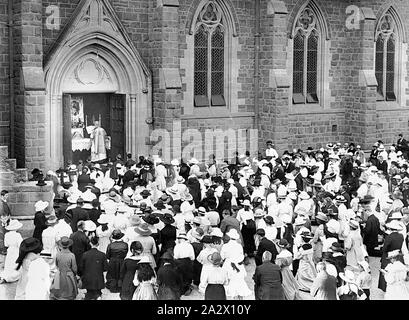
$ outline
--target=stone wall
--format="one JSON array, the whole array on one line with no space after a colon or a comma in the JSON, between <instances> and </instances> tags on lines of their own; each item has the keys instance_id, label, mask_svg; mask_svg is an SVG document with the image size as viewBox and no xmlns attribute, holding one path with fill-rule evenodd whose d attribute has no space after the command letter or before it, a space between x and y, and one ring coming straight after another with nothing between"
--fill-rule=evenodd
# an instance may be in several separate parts
<instances>
[{"instance_id":1,"label":"stone wall","mask_svg":"<svg viewBox=\"0 0 409 320\"><path fill-rule=\"evenodd\" d=\"M8 19L8 0L0 0L0 26L1 24L0 33L0 145L9 145L10 141L9 120L10 113L9 90L9 28L7 27L9 22Z\"/></svg>"}]
</instances>

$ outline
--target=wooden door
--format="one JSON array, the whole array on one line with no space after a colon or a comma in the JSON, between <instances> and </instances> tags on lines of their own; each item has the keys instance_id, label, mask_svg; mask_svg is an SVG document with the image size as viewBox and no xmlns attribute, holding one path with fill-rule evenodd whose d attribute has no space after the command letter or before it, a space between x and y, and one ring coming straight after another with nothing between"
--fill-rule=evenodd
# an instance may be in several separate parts
<instances>
[{"instance_id":1,"label":"wooden door","mask_svg":"<svg viewBox=\"0 0 409 320\"><path fill-rule=\"evenodd\" d=\"M126 159L125 150L125 115L126 95L120 94L113 94L110 98L110 125L111 145L110 156L112 161L114 161L117 155L120 154L122 155L123 159Z\"/></svg>"},{"instance_id":2,"label":"wooden door","mask_svg":"<svg viewBox=\"0 0 409 320\"><path fill-rule=\"evenodd\" d=\"M68 161L72 161L72 155L73 157L72 148L72 135L71 126L72 128L71 119L71 95L69 94L63 94L63 120L62 118L63 124L63 148L64 164L67 164Z\"/></svg>"}]
</instances>

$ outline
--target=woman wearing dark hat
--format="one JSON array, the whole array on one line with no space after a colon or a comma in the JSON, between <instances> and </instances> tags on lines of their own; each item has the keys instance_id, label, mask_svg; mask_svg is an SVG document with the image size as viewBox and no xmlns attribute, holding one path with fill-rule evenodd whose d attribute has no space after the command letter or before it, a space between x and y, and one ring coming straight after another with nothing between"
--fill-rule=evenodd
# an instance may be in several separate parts
<instances>
[{"instance_id":1,"label":"woman wearing dark hat","mask_svg":"<svg viewBox=\"0 0 409 320\"><path fill-rule=\"evenodd\" d=\"M157 225L160 221L160 219L155 215L151 213L150 213L143 215L142 220L145 221L148 225L148 226L151 231L152 232L150 236L155 240L156 248L156 252L157 252L154 256L156 262L157 264L160 256L159 253L159 246L161 243L161 235L160 230L154 225Z\"/></svg>"},{"instance_id":2,"label":"woman wearing dark hat","mask_svg":"<svg viewBox=\"0 0 409 320\"><path fill-rule=\"evenodd\" d=\"M127 255L128 251L128 244L123 241L124 234L119 230L114 230L112 234L112 243L108 245L106 253L106 257L109 261L108 265L108 269L106 277L106 286L112 293L116 293L121 291L122 284L120 280L120 273L124 260Z\"/></svg>"},{"instance_id":3,"label":"woman wearing dark hat","mask_svg":"<svg viewBox=\"0 0 409 320\"><path fill-rule=\"evenodd\" d=\"M167 251L160 257L161 265L158 271L157 277L158 293L158 300L180 300L182 292L183 286L183 279L182 275L175 266L173 257L169 251Z\"/></svg>"},{"instance_id":4,"label":"woman wearing dark hat","mask_svg":"<svg viewBox=\"0 0 409 320\"><path fill-rule=\"evenodd\" d=\"M175 221L171 213L170 212L168 213L164 213L161 217L160 215L160 219L165 225L165 227L161 230L160 231L160 236L162 247L161 245L160 255L163 256L163 254L167 251L172 251L176 243L177 228L173 225Z\"/></svg>"},{"instance_id":5,"label":"woman wearing dark hat","mask_svg":"<svg viewBox=\"0 0 409 320\"><path fill-rule=\"evenodd\" d=\"M134 232L135 231L137 235L133 240L134 241L140 241L144 249L143 253L150 259L152 268L155 270L157 266L154 256L157 253L155 240L150 236L153 232L149 229L149 225L146 223L142 223L134 228Z\"/></svg>"},{"instance_id":6,"label":"woman wearing dark hat","mask_svg":"<svg viewBox=\"0 0 409 320\"><path fill-rule=\"evenodd\" d=\"M226 271L221 267L222 259L219 253L215 251L215 253L209 255L207 258L211 265L210 271L206 273L202 280L202 283L205 288L205 300L226 300L226 294L224 286L228 284L228 275Z\"/></svg>"},{"instance_id":7,"label":"woman wearing dark hat","mask_svg":"<svg viewBox=\"0 0 409 320\"><path fill-rule=\"evenodd\" d=\"M316 272L315 265L313 261L313 250L311 244L313 237L309 231L305 231L301 233L302 243L298 251L294 253L294 258L298 258L300 260L298 269L295 277L299 285L301 291L310 292L311 287L316 276Z\"/></svg>"},{"instance_id":8,"label":"woman wearing dark hat","mask_svg":"<svg viewBox=\"0 0 409 320\"><path fill-rule=\"evenodd\" d=\"M22 241L20 247L19 256L16 261L17 265L17 270L21 270L21 276L17 284L15 298L15 300L26 300L30 299L33 295L32 285L28 288L28 283L31 282L32 284L32 278L36 276L30 272L30 267L33 261L38 261L42 268L42 273L37 275L36 277L45 282L38 285L38 295L44 298L48 298L48 293L50 286L49 270L49 266L40 256L42 249L42 245L39 239L33 238L29 238ZM47 271L47 277L43 277ZM29 289L30 292L27 292L27 289Z\"/></svg>"},{"instance_id":9,"label":"woman wearing dark hat","mask_svg":"<svg viewBox=\"0 0 409 320\"><path fill-rule=\"evenodd\" d=\"M338 275L338 285L340 285L342 281L340 277L339 276L347 266L347 262L346 257L344 253L345 252L342 246L339 242L334 242L331 246L328 253L324 256L327 262L333 264L336 268Z\"/></svg>"},{"instance_id":10,"label":"woman wearing dark hat","mask_svg":"<svg viewBox=\"0 0 409 320\"><path fill-rule=\"evenodd\" d=\"M76 277L77 273L77 266L75 256L69 249L73 242L72 240L65 236L60 239L58 243L60 250L57 254L56 259L57 272L56 272L52 286L50 291L50 295L51 299L56 300L75 300L77 296L78 292L77 281Z\"/></svg>"},{"instance_id":11,"label":"woman wearing dark hat","mask_svg":"<svg viewBox=\"0 0 409 320\"><path fill-rule=\"evenodd\" d=\"M120 272L120 280L122 283L120 296L121 300L132 300L132 298L136 288L133 283L133 281L138 265L138 263L141 259L143 255L143 247L141 243L137 241L131 243L130 249L131 255L127 257L122 265Z\"/></svg>"},{"instance_id":12,"label":"woman wearing dark hat","mask_svg":"<svg viewBox=\"0 0 409 320\"><path fill-rule=\"evenodd\" d=\"M286 300L301 300L299 293L299 287L297 282L292 272L289 268L293 261L293 255L288 249L290 245L286 239L281 239L277 244L277 248L280 253L276 256L275 263L277 265L281 268L282 282L284 293Z\"/></svg>"}]
</instances>

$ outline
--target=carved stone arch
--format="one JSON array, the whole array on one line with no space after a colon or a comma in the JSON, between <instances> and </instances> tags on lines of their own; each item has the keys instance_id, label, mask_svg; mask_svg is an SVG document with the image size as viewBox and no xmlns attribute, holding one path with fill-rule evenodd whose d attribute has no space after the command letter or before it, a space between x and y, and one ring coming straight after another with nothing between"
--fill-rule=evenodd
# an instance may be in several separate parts
<instances>
[{"instance_id":1,"label":"carved stone arch","mask_svg":"<svg viewBox=\"0 0 409 320\"><path fill-rule=\"evenodd\" d=\"M376 42L376 39L377 31L381 22L383 17L388 13L391 15L397 28L397 35L399 38L403 43L407 43L407 35L406 28L402 21L398 12L394 6L394 5L389 4L385 4L379 11L377 16L377 20L374 32L374 38Z\"/></svg>"},{"instance_id":2,"label":"carved stone arch","mask_svg":"<svg viewBox=\"0 0 409 320\"><path fill-rule=\"evenodd\" d=\"M126 95L125 110L125 123L126 151L136 155L147 154L148 150L145 140L149 135L151 129L147 123L152 116L151 81L151 75L108 0L83 0L78 6L74 14L59 36L57 40L47 53L44 63L45 78L47 95L46 100L47 115L46 124L46 155L52 166L57 168L63 164L62 153L62 94L71 92L80 93L89 93L102 92Z\"/></svg>"},{"instance_id":3,"label":"carved stone arch","mask_svg":"<svg viewBox=\"0 0 409 320\"><path fill-rule=\"evenodd\" d=\"M198 17L204 6L208 4L209 2L213 2L217 4L220 8L222 12L225 19L226 24L231 31L233 37L238 36L239 29L239 25L236 13L233 6L229 0L195 0L192 4L188 12L187 19L187 28L190 35L194 34L196 22Z\"/></svg>"},{"instance_id":4,"label":"carved stone arch","mask_svg":"<svg viewBox=\"0 0 409 320\"><path fill-rule=\"evenodd\" d=\"M329 21L326 12L319 6L315 0L306 1L304 0L299 0L291 12L287 30L289 30L288 38L292 39L295 33L296 23L300 16L307 7L311 8L311 9L317 18L320 31L324 37L325 40L330 40L331 36L331 32L327 21Z\"/></svg>"}]
</instances>

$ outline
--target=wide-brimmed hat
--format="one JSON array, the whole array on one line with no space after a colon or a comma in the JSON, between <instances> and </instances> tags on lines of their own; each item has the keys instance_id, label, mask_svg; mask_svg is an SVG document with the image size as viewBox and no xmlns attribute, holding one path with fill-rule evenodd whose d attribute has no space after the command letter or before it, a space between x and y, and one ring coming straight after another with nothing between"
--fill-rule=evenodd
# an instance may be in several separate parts
<instances>
[{"instance_id":1,"label":"wide-brimmed hat","mask_svg":"<svg viewBox=\"0 0 409 320\"><path fill-rule=\"evenodd\" d=\"M290 246L289 242L285 239L280 239L280 240L277 245L281 248L289 248Z\"/></svg>"},{"instance_id":2,"label":"wide-brimmed hat","mask_svg":"<svg viewBox=\"0 0 409 320\"><path fill-rule=\"evenodd\" d=\"M23 226L22 223L17 220L13 220L15 219L11 220L10 220L9 224L4 228L8 231L15 231L19 229Z\"/></svg>"},{"instance_id":3,"label":"wide-brimmed hat","mask_svg":"<svg viewBox=\"0 0 409 320\"><path fill-rule=\"evenodd\" d=\"M188 194L184 194L182 197L182 200L187 201L191 201L193 200L193 196L189 193L186 193Z\"/></svg>"},{"instance_id":4,"label":"wide-brimmed hat","mask_svg":"<svg viewBox=\"0 0 409 320\"><path fill-rule=\"evenodd\" d=\"M398 248L397 250L389 251L387 257L387 259L396 258L400 256L402 256L402 254Z\"/></svg>"},{"instance_id":5,"label":"wide-brimmed hat","mask_svg":"<svg viewBox=\"0 0 409 320\"><path fill-rule=\"evenodd\" d=\"M240 239L240 236L237 230L235 229L230 229L226 234L229 238L233 240L237 240Z\"/></svg>"},{"instance_id":6,"label":"wide-brimmed hat","mask_svg":"<svg viewBox=\"0 0 409 320\"><path fill-rule=\"evenodd\" d=\"M97 221L99 224L104 225L102 224L107 224L109 223L108 216L107 214L101 214Z\"/></svg>"},{"instance_id":7,"label":"wide-brimmed hat","mask_svg":"<svg viewBox=\"0 0 409 320\"><path fill-rule=\"evenodd\" d=\"M41 201L36 202L34 206L35 206L35 211L37 212L45 210L49 205L49 202L40 200Z\"/></svg>"},{"instance_id":8,"label":"wide-brimmed hat","mask_svg":"<svg viewBox=\"0 0 409 320\"><path fill-rule=\"evenodd\" d=\"M60 247L64 248L68 248L73 245L73 240L72 240L69 238L65 236L63 236L57 243Z\"/></svg>"},{"instance_id":9,"label":"wide-brimmed hat","mask_svg":"<svg viewBox=\"0 0 409 320\"><path fill-rule=\"evenodd\" d=\"M330 219L326 224L327 228L330 233L338 233L340 228L340 226L339 222L333 219Z\"/></svg>"},{"instance_id":10,"label":"wide-brimmed hat","mask_svg":"<svg viewBox=\"0 0 409 320\"><path fill-rule=\"evenodd\" d=\"M353 271L348 269L345 269L345 272L343 272L339 273L339 277L345 281L345 282L350 283L356 283L355 275Z\"/></svg>"},{"instance_id":11,"label":"wide-brimmed hat","mask_svg":"<svg viewBox=\"0 0 409 320\"><path fill-rule=\"evenodd\" d=\"M40 249L42 246L42 244L40 240L36 239L36 238L31 237L26 239L25 239L21 242L20 249L22 251L27 252L25 253L33 252Z\"/></svg>"},{"instance_id":12,"label":"wide-brimmed hat","mask_svg":"<svg viewBox=\"0 0 409 320\"><path fill-rule=\"evenodd\" d=\"M347 201L344 196L340 195L339 195L337 196L336 196L335 200L338 202L343 203L347 202Z\"/></svg>"},{"instance_id":13,"label":"wide-brimmed hat","mask_svg":"<svg viewBox=\"0 0 409 320\"><path fill-rule=\"evenodd\" d=\"M148 197L152 194L151 193L149 190L145 189L141 192L140 191L140 195L143 197Z\"/></svg>"},{"instance_id":14,"label":"wide-brimmed hat","mask_svg":"<svg viewBox=\"0 0 409 320\"><path fill-rule=\"evenodd\" d=\"M364 260L356 262L358 263L358 265L362 266L365 271L366 272L370 272L370 267L368 262Z\"/></svg>"},{"instance_id":15,"label":"wide-brimmed hat","mask_svg":"<svg viewBox=\"0 0 409 320\"><path fill-rule=\"evenodd\" d=\"M300 199L303 200L309 200L310 198L309 194L307 192L303 191L302 191L299 196Z\"/></svg>"},{"instance_id":16,"label":"wide-brimmed hat","mask_svg":"<svg viewBox=\"0 0 409 320\"><path fill-rule=\"evenodd\" d=\"M58 223L58 220L56 216L54 215L52 215L48 217L46 223L47 226L52 226Z\"/></svg>"},{"instance_id":17,"label":"wide-brimmed hat","mask_svg":"<svg viewBox=\"0 0 409 320\"><path fill-rule=\"evenodd\" d=\"M243 201L242 204L243 206L247 206L251 207L251 204L249 200L247 199Z\"/></svg>"},{"instance_id":18,"label":"wide-brimmed hat","mask_svg":"<svg viewBox=\"0 0 409 320\"><path fill-rule=\"evenodd\" d=\"M317 219L315 220L319 220L324 222L328 222L329 219L328 218L324 213L320 212L318 212L318 213L315 218Z\"/></svg>"},{"instance_id":19,"label":"wide-brimmed hat","mask_svg":"<svg viewBox=\"0 0 409 320\"><path fill-rule=\"evenodd\" d=\"M97 227L95 223L94 222L90 220L86 220L85 222L84 220L84 231L92 232L96 231Z\"/></svg>"},{"instance_id":20,"label":"wide-brimmed hat","mask_svg":"<svg viewBox=\"0 0 409 320\"><path fill-rule=\"evenodd\" d=\"M329 173L331 174L327 174L324 176L324 180L331 179L332 179L337 176L336 175L335 173Z\"/></svg>"},{"instance_id":21,"label":"wide-brimmed hat","mask_svg":"<svg viewBox=\"0 0 409 320\"><path fill-rule=\"evenodd\" d=\"M218 228L213 228L210 235L213 237L222 238L223 236L223 232Z\"/></svg>"},{"instance_id":22,"label":"wide-brimmed hat","mask_svg":"<svg viewBox=\"0 0 409 320\"><path fill-rule=\"evenodd\" d=\"M164 203L160 198L154 205L155 209L156 208L159 210L165 209L166 207Z\"/></svg>"},{"instance_id":23,"label":"wide-brimmed hat","mask_svg":"<svg viewBox=\"0 0 409 320\"><path fill-rule=\"evenodd\" d=\"M138 263L139 264L144 264L142 263L148 264L152 263L151 262L150 258L147 256L142 256Z\"/></svg>"},{"instance_id":24,"label":"wide-brimmed hat","mask_svg":"<svg viewBox=\"0 0 409 320\"><path fill-rule=\"evenodd\" d=\"M154 225L160 222L159 218L152 214L148 214L142 217L142 219L147 223L151 225Z\"/></svg>"},{"instance_id":25,"label":"wide-brimmed hat","mask_svg":"<svg viewBox=\"0 0 409 320\"><path fill-rule=\"evenodd\" d=\"M265 215L264 220L266 223L266 224L270 225L274 224L274 218L271 216L266 216Z\"/></svg>"},{"instance_id":26,"label":"wide-brimmed hat","mask_svg":"<svg viewBox=\"0 0 409 320\"><path fill-rule=\"evenodd\" d=\"M330 248L333 252L339 252L343 253L344 251L344 249L343 249L341 244L337 242L336 242L332 243L332 244Z\"/></svg>"},{"instance_id":27,"label":"wide-brimmed hat","mask_svg":"<svg viewBox=\"0 0 409 320\"><path fill-rule=\"evenodd\" d=\"M141 219L139 215L135 214L134 215L129 218L129 219L131 226L137 226L141 223Z\"/></svg>"},{"instance_id":28,"label":"wide-brimmed hat","mask_svg":"<svg viewBox=\"0 0 409 320\"><path fill-rule=\"evenodd\" d=\"M199 215L205 215L207 212L205 208L203 207L199 207L198 210Z\"/></svg>"},{"instance_id":29,"label":"wide-brimmed hat","mask_svg":"<svg viewBox=\"0 0 409 320\"><path fill-rule=\"evenodd\" d=\"M175 221L173 217L170 213L167 213L163 214L160 218L160 219L164 224L168 224L169 225L174 223Z\"/></svg>"},{"instance_id":30,"label":"wide-brimmed hat","mask_svg":"<svg viewBox=\"0 0 409 320\"><path fill-rule=\"evenodd\" d=\"M172 186L172 187L167 188L165 192L170 195L174 195L178 193L179 191L177 187L176 186Z\"/></svg>"},{"instance_id":31,"label":"wide-brimmed hat","mask_svg":"<svg viewBox=\"0 0 409 320\"><path fill-rule=\"evenodd\" d=\"M403 227L399 221L395 220L393 220L391 221L385 225L385 227L391 230L398 231L402 231L403 229Z\"/></svg>"},{"instance_id":32,"label":"wide-brimmed hat","mask_svg":"<svg viewBox=\"0 0 409 320\"><path fill-rule=\"evenodd\" d=\"M210 254L207 259L209 259L207 260L213 264L213 265L218 266L222 263L222 259L219 253L217 252L213 252L215 253Z\"/></svg>"},{"instance_id":33,"label":"wide-brimmed hat","mask_svg":"<svg viewBox=\"0 0 409 320\"><path fill-rule=\"evenodd\" d=\"M181 184L185 182L185 180L182 176L178 176L176 180L178 184L179 182Z\"/></svg>"},{"instance_id":34,"label":"wide-brimmed hat","mask_svg":"<svg viewBox=\"0 0 409 320\"><path fill-rule=\"evenodd\" d=\"M399 211L394 211L394 213L393 211L389 217L389 219L393 220L396 219L396 220L403 219L403 216L401 212Z\"/></svg>"},{"instance_id":35,"label":"wide-brimmed hat","mask_svg":"<svg viewBox=\"0 0 409 320\"><path fill-rule=\"evenodd\" d=\"M300 216L296 218L294 224L295 226L299 226L303 225L307 222L305 218Z\"/></svg>"},{"instance_id":36,"label":"wide-brimmed hat","mask_svg":"<svg viewBox=\"0 0 409 320\"><path fill-rule=\"evenodd\" d=\"M180 239L188 240L186 233L182 232L180 232L177 236L177 237L175 238Z\"/></svg>"},{"instance_id":37,"label":"wide-brimmed hat","mask_svg":"<svg viewBox=\"0 0 409 320\"><path fill-rule=\"evenodd\" d=\"M124 237L124 233L121 230L117 229L113 231L112 234L112 239L117 240L119 240L123 238Z\"/></svg>"},{"instance_id":38,"label":"wide-brimmed hat","mask_svg":"<svg viewBox=\"0 0 409 320\"><path fill-rule=\"evenodd\" d=\"M152 232L149 228L148 224L147 223L143 223L139 225L133 230L137 233L143 236L149 236L153 233Z\"/></svg>"},{"instance_id":39,"label":"wide-brimmed hat","mask_svg":"<svg viewBox=\"0 0 409 320\"><path fill-rule=\"evenodd\" d=\"M209 244L213 243L213 239L210 235L206 235L202 238L201 242L204 244Z\"/></svg>"},{"instance_id":40,"label":"wide-brimmed hat","mask_svg":"<svg viewBox=\"0 0 409 320\"><path fill-rule=\"evenodd\" d=\"M264 210L260 208L259 208L255 210L254 214L254 218L263 218L266 214Z\"/></svg>"}]
</instances>

